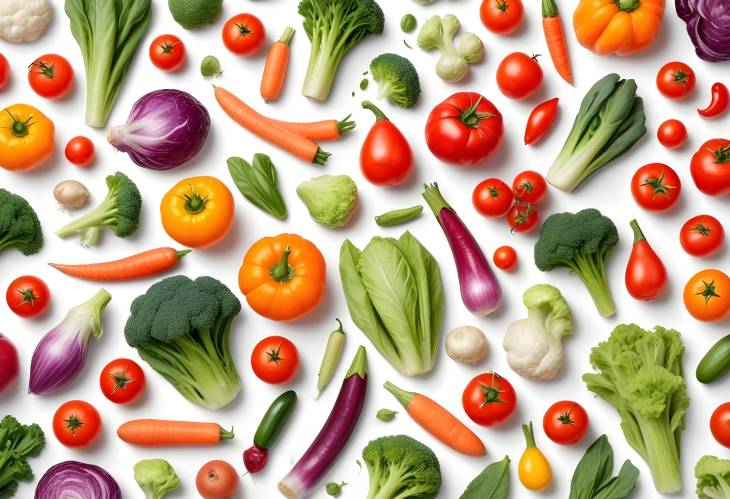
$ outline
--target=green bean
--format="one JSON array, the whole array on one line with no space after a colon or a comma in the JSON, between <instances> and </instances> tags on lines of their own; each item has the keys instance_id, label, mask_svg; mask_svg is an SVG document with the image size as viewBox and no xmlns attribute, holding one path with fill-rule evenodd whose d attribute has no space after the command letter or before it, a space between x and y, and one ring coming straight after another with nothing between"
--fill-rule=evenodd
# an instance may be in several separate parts
<instances>
[{"instance_id":1,"label":"green bean","mask_svg":"<svg viewBox=\"0 0 730 499\"><path fill-rule=\"evenodd\" d=\"M332 379L337 366L342 356L345 344L346 338L340 319L336 319L338 323L338 329L334 330L329 336L325 351L318 376L317 389L318 395L326 388Z\"/></svg>"},{"instance_id":2,"label":"green bean","mask_svg":"<svg viewBox=\"0 0 730 499\"><path fill-rule=\"evenodd\" d=\"M416 205L411 207L389 211L380 215L375 217L375 220L378 225L388 227L403 224L413 220L419 217L423 210L423 205Z\"/></svg>"}]
</instances>

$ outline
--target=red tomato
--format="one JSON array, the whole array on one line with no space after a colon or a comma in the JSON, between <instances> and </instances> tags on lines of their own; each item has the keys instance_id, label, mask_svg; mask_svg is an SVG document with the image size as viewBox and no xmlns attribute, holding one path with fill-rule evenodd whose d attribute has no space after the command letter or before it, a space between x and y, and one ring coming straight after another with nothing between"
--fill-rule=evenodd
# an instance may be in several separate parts
<instances>
[{"instance_id":1,"label":"red tomato","mask_svg":"<svg viewBox=\"0 0 730 499\"><path fill-rule=\"evenodd\" d=\"M667 165L660 163L650 163L639 168L632 177L631 184L631 189L632 195L637 204L646 210L659 212L667 210L673 206L679 197L681 190L681 183L680 179L674 170Z\"/></svg>"},{"instance_id":2,"label":"red tomato","mask_svg":"<svg viewBox=\"0 0 730 499\"><path fill-rule=\"evenodd\" d=\"M553 124L557 115L559 99L556 97L540 104L533 109L527 121L524 137L524 144L531 145L537 142L549 131Z\"/></svg>"},{"instance_id":3,"label":"red tomato","mask_svg":"<svg viewBox=\"0 0 730 499\"><path fill-rule=\"evenodd\" d=\"M281 336L270 336L260 341L253 349L251 357L251 362L252 368L257 377L265 382L273 384L281 384L290 381L297 373L299 366L299 355L296 346L289 340Z\"/></svg>"},{"instance_id":4,"label":"red tomato","mask_svg":"<svg viewBox=\"0 0 730 499\"><path fill-rule=\"evenodd\" d=\"M128 404L134 402L139 399L145 388L145 378L144 373L139 365L132 360L124 358L118 358L108 363L102 370L100 376L100 385L102 392L106 398L115 403L120 404Z\"/></svg>"},{"instance_id":5,"label":"red tomato","mask_svg":"<svg viewBox=\"0 0 730 499\"><path fill-rule=\"evenodd\" d=\"M512 232L525 233L530 231L539 223L539 212L532 204L515 203L510 210L507 217L507 220Z\"/></svg>"},{"instance_id":6,"label":"red tomato","mask_svg":"<svg viewBox=\"0 0 730 499\"><path fill-rule=\"evenodd\" d=\"M181 39L174 35L167 34L156 37L152 42L149 48L149 57L154 66L164 71L174 71L180 68L184 64L186 55L186 49L184 44Z\"/></svg>"},{"instance_id":7,"label":"red tomato","mask_svg":"<svg viewBox=\"0 0 730 499\"><path fill-rule=\"evenodd\" d=\"M492 217L496 218L504 216L509 210L512 204L514 196L512 191L506 183L499 179L495 178L489 178L479 183L475 188L472 195L472 203L477 212L486 217Z\"/></svg>"},{"instance_id":8,"label":"red tomato","mask_svg":"<svg viewBox=\"0 0 730 499\"><path fill-rule=\"evenodd\" d=\"M722 246L724 239L724 230L722 225L715 217L708 215L698 215L687 220L681 228L679 237L682 248L689 254L696 257L705 257L713 254Z\"/></svg>"},{"instance_id":9,"label":"red tomato","mask_svg":"<svg viewBox=\"0 0 730 499\"><path fill-rule=\"evenodd\" d=\"M670 149L675 149L679 148L685 144L687 139L687 130L685 126L681 121L674 119L670 119L663 122L659 127L657 131L657 138L661 144Z\"/></svg>"},{"instance_id":10,"label":"red tomato","mask_svg":"<svg viewBox=\"0 0 730 499\"><path fill-rule=\"evenodd\" d=\"M7 60L4 55L0 52L0 90L4 88L7 84L9 80L10 76L10 68Z\"/></svg>"},{"instance_id":11,"label":"red tomato","mask_svg":"<svg viewBox=\"0 0 730 499\"><path fill-rule=\"evenodd\" d=\"M71 400L61 405L55 413L53 419L53 431L59 442L68 447L86 447L94 443L101 433L101 419L97 410L90 404L84 401L78 400Z\"/></svg>"},{"instance_id":12,"label":"red tomato","mask_svg":"<svg viewBox=\"0 0 730 499\"><path fill-rule=\"evenodd\" d=\"M572 445L578 443L586 434L589 428L589 418L587 413L583 407L576 402L566 400L557 402L548 408L543 419L543 428L547 436L556 443L563 445Z\"/></svg>"},{"instance_id":13,"label":"red tomato","mask_svg":"<svg viewBox=\"0 0 730 499\"><path fill-rule=\"evenodd\" d=\"M520 52L513 52L505 57L499 65L497 70L496 79L499 88L504 95L510 98L518 100L526 99L536 93L542 83L543 73L541 68L537 61L537 55L531 57L524 53Z\"/></svg>"},{"instance_id":14,"label":"red tomato","mask_svg":"<svg viewBox=\"0 0 730 499\"><path fill-rule=\"evenodd\" d=\"M88 166L93 162L95 155L95 150L93 142L85 136L76 136L68 142L65 148L65 155L68 161L77 166L82 168Z\"/></svg>"},{"instance_id":15,"label":"red tomato","mask_svg":"<svg viewBox=\"0 0 730 499\"><path fill-rule=\"evenodd\" d=\"M527 170L518 174L513 181L512 188L514 192L515 199L519 202L534 204L540 203L543 199L547 191L547 183L542 175L535 171Z\"/></svg>"},{"instance_id":16,"label":"red tomato","mask_svg":"<svg viewBox=\"0 0 730 499\"><path fill-rule=\"evenodd\" d=\"M238 474L234 467L225 461L219 460L213 460L202 466L196 476L196 486L199 494L205 499L230 499L237 495L239 485L239 479Z\"/></svg>"},{"instance_id":17,"label":"red tomato","mask_svg":"<svg viewBox=\"0 0 730 499\"><path fill-rule=\"evenodd\" d=\"M442 161L460 166L473 166L485 160L497 149L503 135L503 119L501 114L489 100L475 92L458 92L434 107L429 116L425 130L426 142L433 155Z\"/></svg>"},{"instance_id":18,"label":"red tomato","mask_svg":"<svg viewBox=\"0 0 730 499\"><path fill-rule=\"evenodd\" d=\"M480 17L483 24L489 31L502 35L509 34L517 30L522 25L524 14L524 8L521 0L483 0L480 9Z\"/></svg>"},{"instance_id":19,"label":"red tomato","mask_svg":"<svg viewBox=\"0 0 730 499\"><path fill-rule=\"evenodd\" d=\"M506 246L501 246L496 249L493 256L493 261L496 267L505 271L510 271L517 267L518 257L516 251L510 246Z\"/></svg>"},{"instance_id":20,"label":"red tomato","mask_svg":"<svg viewBox=\"0 0 730 499\"><path fill-rule=\"evenodd\" d=\"M660 68L656 78L656 84L659 91L666 97L672 99L684 99L691 93L695 86L695 73L687 64L675 61L666 64Z\"/></svg>"},{"instance_id":21,"label":"red tomato","mask_svg":"<svg viewBox=\"0 0 730 499\"><path fill-rule=\"evenodd\" d=\"M235 54L243 56L249 56L254 54L261 48L264 43L266 34L265 29L261 21L255 15L242 13L231 17L225 24L222 31L222 36L223 42L227 49Z\"/></svg>"},{"instance_id":22,"label":"red tomato","mask_svg":"<svg viewBox=\"0 0 730 499\"><path fill-rule=\"evenodd\" d=\"M648 301L656 298L664 292L667 284L667 272L663 263L646 239L636 220L632 220L630 224L634 234L634 240L630 257L625 272L625 286L630 295L635 299Z\"/></svg>"},{"instance_id":23,"label":"red tomato","mask_svg":"<svg viewBox=\"0 0 730 499\"><path fill-rule=\"evenodd\" d=\"M6 301L10 309L17 315L24 318L30 318L38 316L46 310L50 301L50 290L44 281L37 277L28 275L24 275L13 280L8 287L6 293Z\"/></svg>"},{"instance_id":24,"label":"red tomato","mask_svg":"<svg viewBox=\"0 0 730 499\"><path fill-rule=\"evenodd\" d=\"M726 402L717 407L713 413L710 420L710 427L712 434L718 443L726 447L730 447L730 402Z\"/></svg>"},{"instance_id":25,"label":"red tomato","mask_svg":"<svg viewBox=\"0 0 730 499\"><path fill-rule=\"evenodd\" d=\"M55 54L48 54L38 58L29 66L28 79L30 86L39 96L50 99L58 99L63 97L71 90L73 83L73 69L69 62L62 56Z\"/></svg>"},{"instance_id":26,"label":"red tomato","mask_svg":"<svg viewBox=\"0 0 730 499\"><path fill-rule=\"evenodd\" d=\"M491 371L474 377L467 385L462 396L462 405L467 415L477 424L484 426L491 426L499 424L505 421L513 414L517 403L515 391L508 381L495 372Z\"/></svg>"},{"instance_id":27,"label":"red tomato","mask_svg":"<svg viewBox=\"0 0 730 499\"><path fill-rule=\"evenodd\" d=\"M363 106L375 113L376 121L370 130L361 148L360 155L360 168L363 175L369 182L381 186L393 186L401 183L411 174L413 163L413 156L411 148L407 140L397 127L384 115L380 109L367 100Z\"/></svg>"},{"instance_id":28,"label":"red tomato","mask_svg":"<svg viewBox=\"0 0 730 499\"><path fill-rule=\"evenodd\" d=\"M703 144L693 156L691 160L690 169L693 180L700 191L706 194L714 196L725 195L730 193L730 168L728 168L730 161L730 142L726 139L711 139Z\"/></svg>"}]
</instances>

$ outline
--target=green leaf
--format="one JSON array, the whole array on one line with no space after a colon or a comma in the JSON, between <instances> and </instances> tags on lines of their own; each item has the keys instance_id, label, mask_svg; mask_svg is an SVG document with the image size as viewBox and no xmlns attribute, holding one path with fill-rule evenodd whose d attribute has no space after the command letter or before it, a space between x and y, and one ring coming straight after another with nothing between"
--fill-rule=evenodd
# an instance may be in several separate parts
<instances>
[{"instance_id":1,"label":"green leaf","mask_svg":"<svg viewBox=\"0 0 730 499\"><path fill-rule=\"evenodd\" d=\"M572 478L569 499L593 499L595 492L602 488L611 478L613 470L613 450L605 434L601 436L591 444L578 464L575 470Z\"/></svg>"},{"instance_id":2,"label":"green leaf","mask_svg":"<svg viewBox=\"0 0 730 499\"><path fill-rule=\"evenodd\" d=\"M266 155L257 153L253 156L253 166L240 157L230 157L227 161L229 171L234 182L243 196L253 204L264 211L279 219L285 219L288 213L285 203L279 190L276 170L270 158Z\"/></svg>"},{"instance_id":3,"label":"green leaf","mask_svg":"<svg viewBox=\"0 0 730 499\"><path fill-rule=\"evenodd\" d=\"M507 455L503 460L489 465L478 475L469 484L466 489L461 495L459 499L507 499L509 492L509 468L510 460Z\"/></svg>"},{"instance_id":4,"label":"green leaf","mask_svg":"<svg viewBox=\"0 0 730 499\"><path fill-rule=\"evenodd\" d=\"M623 464L618 476L611 479L592 499L623 499L629 496L635 487L639 474L639 470L632 464L630 460L626 460Z\"/></svg>"}]
</instances>

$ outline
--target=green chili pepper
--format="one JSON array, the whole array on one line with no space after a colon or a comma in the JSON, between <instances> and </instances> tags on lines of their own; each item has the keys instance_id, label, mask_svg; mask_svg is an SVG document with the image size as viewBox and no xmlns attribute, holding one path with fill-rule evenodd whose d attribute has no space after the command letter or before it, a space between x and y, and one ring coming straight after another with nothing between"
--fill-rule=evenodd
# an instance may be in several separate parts
<instances>
[{"instance_id":1,"label":"green chili pepper","mask_svg":"<svg viewBox=\"0 0 730 499\"><path fill-rule=\"evenodd\" d=\"M330 334L328 340L318 376L317 389L319 395L328 385L332 379L336 368L342 356L345 344L346 338L340 319L336 319L338 323L338 328Z\"/></svg>"},{"instance_id":2,"label":"green chili pepper","mask_svg":"<svg viewBox=\"0 0 730 499\"><path fill-rule=\"evenodd\" d=\"M417 26L417 21L414 15L410 14L407 14L402 17L400 25L403 32L408 33L414 31Z\"/></svg>"},{"instance_id":3,"label":"green chili pepper","mask_svg":"<svg viewBox=\"0 0 730 499\"><path fill-rule=\"evenodd\" d=\"M413 220L419 217L423 210L423 205L416 205L411 207L389 211L380 215L375 217L375 220L378 225L388 227L403 224Z\"/></svg>"},{"instance_id":4,"label":"green chili pepper","mask_svg":"<svg viewBox=\"0 0 730 499\"><path fill-rule=\"evenodd\" d=\"M380 420L384 422L390 422L394 420L397 412L387 408L383 408L377 412L376 417Z\"/></svg>"}]
</instances>

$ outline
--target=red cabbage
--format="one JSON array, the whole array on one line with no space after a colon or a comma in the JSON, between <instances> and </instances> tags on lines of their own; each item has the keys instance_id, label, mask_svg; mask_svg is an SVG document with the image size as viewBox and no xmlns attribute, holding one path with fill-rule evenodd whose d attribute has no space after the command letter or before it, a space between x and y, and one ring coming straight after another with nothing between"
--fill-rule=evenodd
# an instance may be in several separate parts
<instances>
[{"instance_id":1,"label":"red cabbage","mask_svg":"<svg viewBox=\"0 0 730 499\"><path fill-rule=\"evenodd\" d=\"M143 167L158 170L165 170L177 167L190 160L198 154L206 142L210 126L210 117L206 108L193 96L183 91L172 89L164 89L151 92L143 96L135 103L125 124L110 128L107 139L117 150L127 153L135 164Z\"/></svg>"},{"instance_id":2,"label":"red cabbage","mask_svg":"<svg viewBox=\"0 0 730 499\"><path fill-rule=\"evenodd\" d=\"M99 466L76 461L64 461L49 468L37 484L35 491L35 499L121 499L122 495L119 485L111 475Z\"/></svg>"},{"instance_id":3,"label":"red cabbage","mask_svg":"<svg viewBox=\"0 0 730 499\"><path fill-rule=\"evenodd\" d=\"M695 47L698 57L711 62L725 61L730 60L730 10L730 1L726 0L675 0L677 15L686 22L688 33Z\"/></svg>"}]
</instances>

